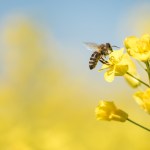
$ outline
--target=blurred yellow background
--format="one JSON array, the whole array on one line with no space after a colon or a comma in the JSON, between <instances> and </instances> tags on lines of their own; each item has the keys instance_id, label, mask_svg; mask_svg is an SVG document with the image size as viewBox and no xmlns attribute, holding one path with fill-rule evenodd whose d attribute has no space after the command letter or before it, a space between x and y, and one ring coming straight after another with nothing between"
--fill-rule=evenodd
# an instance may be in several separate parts
<instances>
[{"instance_id":1,"label":"blurred yellow background","mask_svg":"<svg viewBox=\"0 0 150 150\"><path fill-rule=\"evenodd\" d=\"M146 150L150 149L149 141L150 137L149 133L129 123L97 121L94 112L99 100L101 99L114 100L117 106L128 113L130 118L150 128L150 120L149 115L144 112L132 99L132 95L136 90L129 87L121 77L116 78L112 84L104 82L103 73L97 73L98 67L91 72L88 67L88 63L91 53L84 48L83 44L84 40L92 40L89 42L108 42L107 39L116 44L123 47L123 38L132 34L139 35L145 32L150 32L149 28L146 28L150 18L148 14L141 21L137 14L141 11L143 14L146 5L146 13L150 6L146 3L136 5L136 1L129 6L129 0L121 4L118 0L113 3L95 1L95 5L93 1L74 2L74 4L79 3L80 6L85 6L86 11L93 6L97 8L95 12L97 15L101 13L101 7L105 6L104 8L108 11L106 6L116 4L110 10L116 9L121 9L125 3L123 10L122 15L117 18L118 20L114 26L115 28L113 32L110 25L107 24L107 19L113 22L112 18L116 16L108 12L111 18L99 18L98 25L104 20L103 26L99 29L96 21L91 28L87 23L88 19L83 20L81 10L81 15L79 21L76 12L70 12L75 17L68 17L78 22L80 26L71 27L71 23L67 28L62 27L66 25L61 17L66 17L60 14L63 13L68 15L72 8L66 7L71 5L69 1L64 1L63 6L69 12L60 11L62 1L57 3L52 1L37 2L33 1L29 7L30 2L23 2L15 1L14 3L10 2L7 6L6 2L0 2L5 10L1 15L1 24L0 45L1 49L0 62L0 145L0 150L121 150ZM50 13L50 24L46 21L46 17L43 13L44 7L48 17ZM52 26L58 23L55 19L61 20L61 24L58 25L58 30ZM56 18L51 16L55 11L59 14ZM105 24L108 25L103 33ZM47 4L51 8L48 12ZM148 76L142 74L144 79ZM52 6L59 6L54 8ZM117 10L115 12L118 14Z\"/></svg>"}]
</instances>

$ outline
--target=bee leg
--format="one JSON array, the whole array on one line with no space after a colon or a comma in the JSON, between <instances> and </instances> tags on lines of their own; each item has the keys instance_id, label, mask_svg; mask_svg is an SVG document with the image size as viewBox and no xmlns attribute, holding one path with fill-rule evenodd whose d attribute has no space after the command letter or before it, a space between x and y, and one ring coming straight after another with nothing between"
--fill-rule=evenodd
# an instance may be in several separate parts
<instances>
[{"instance_id":1,"label":"bee leg","mask_svg":"<svg viewBox=\"0 0 150 150\"><path fill-rule=\"evenodd\" d=\"M107 62L104 58L100 58L99 60L101 63L109 65L108 60Z\"/></svg>"}]
</instances>

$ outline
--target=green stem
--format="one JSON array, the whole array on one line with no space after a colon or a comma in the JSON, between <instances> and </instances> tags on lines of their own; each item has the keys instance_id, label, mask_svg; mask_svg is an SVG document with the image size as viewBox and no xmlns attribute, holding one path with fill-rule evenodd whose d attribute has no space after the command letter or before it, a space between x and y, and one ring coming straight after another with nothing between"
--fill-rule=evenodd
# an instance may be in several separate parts
<instances>
[{"instance_id":1,"label":"green stem","mask_svg":"<svg viewBox=\"0 0 150 150\"><path fill-rule=\"evenodd\" d=\"M148 74L149 82L150 84L150 66L148 61L146 62L145 62L147 69L146 70Z\"/></svg>"},{"instance_id":2,"label":"green stem","mask_svg":"<svg viewBox=\"0 0 150 150\"><path fill-rule=\"evenodd\" d=\"M128 118L127 120L132 123L146 130L150 132L150 129L147 128L135 122Z\"/></svg>"},{"instance_id":3,"label":"green stem","mask_svg":"<svg viewBox=\"0 0 150 150\"><path fill-rule=\"evenodd\" d=\"M141 80L137 78L128 72L125 73L127 74L140 82L146 86L150 88L150 85L149 85Z\"/></svg>"}]
</instances>

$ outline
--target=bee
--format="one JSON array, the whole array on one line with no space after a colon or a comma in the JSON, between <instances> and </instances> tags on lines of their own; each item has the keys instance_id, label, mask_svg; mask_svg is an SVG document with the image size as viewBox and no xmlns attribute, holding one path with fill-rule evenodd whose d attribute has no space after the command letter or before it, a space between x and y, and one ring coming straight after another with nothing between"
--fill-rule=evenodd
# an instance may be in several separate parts
<instances>
[{"instance_id":1,"label":"bee","mask_svg":"<svg viewBox=\"0 0 150 150\"><path fill-rule=\"evenodd\" d=\"M89 43L85 43L90 49L94 50L94 51L91 56L89 62L89 67L90 69L94 69L96 66L98 62L99 61L104 64L108 64L108 62L109 61L105 60L106 56L110 54L112 51L113 53L113 51L112 47L116 47L118 46L111 46L110 43L103 44L99 44L99 45L95 43L91 43L87 42Z\"/></svg>"}]
</instances>

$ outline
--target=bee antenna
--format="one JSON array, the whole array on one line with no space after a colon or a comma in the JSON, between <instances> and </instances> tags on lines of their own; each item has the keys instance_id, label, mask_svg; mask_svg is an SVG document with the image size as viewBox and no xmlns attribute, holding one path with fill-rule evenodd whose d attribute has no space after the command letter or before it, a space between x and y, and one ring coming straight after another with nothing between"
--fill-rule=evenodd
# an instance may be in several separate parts
<instances>
[{"instance_id":1,"label":"bee antenna","mask_svg":"<svg viewBox=\"0 0 150 150\"><path fill-rule=\"evenodd\" d=\"M112 47L120 48L120 47L113 45Z\"/></svg>"}]
</instances>

